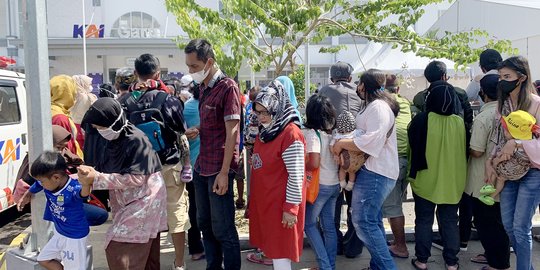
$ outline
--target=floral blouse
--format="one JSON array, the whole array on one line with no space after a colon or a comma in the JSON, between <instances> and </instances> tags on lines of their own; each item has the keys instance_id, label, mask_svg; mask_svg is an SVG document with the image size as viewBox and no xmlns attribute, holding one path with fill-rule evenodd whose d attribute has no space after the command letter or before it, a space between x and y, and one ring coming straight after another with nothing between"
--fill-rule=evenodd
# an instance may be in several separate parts
<instances>
[{"instance_id":1,"label":"floral blouse","mask_svg":"<svg viewBox=\"0 0 540 270\"><path fill-rule=\"evenodd\" d=\"M151 238L155 238L159 232L167 230L166 201L166 191L164 181L160 171L150 175L113 174L97 173L92 187L97 190L109 190L110 198L111 211L113 218L113 224L109 229L107 233L105 247L106 248L111 240L119 242L136 243L147 243Z\"/></svg>"}]
</instances>

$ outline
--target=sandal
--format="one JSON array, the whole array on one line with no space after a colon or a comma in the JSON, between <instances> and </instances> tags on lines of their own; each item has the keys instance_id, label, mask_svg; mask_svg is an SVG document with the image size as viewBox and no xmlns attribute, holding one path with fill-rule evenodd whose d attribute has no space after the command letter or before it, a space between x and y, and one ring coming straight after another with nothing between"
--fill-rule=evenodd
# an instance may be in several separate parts
<instances>
[{"instance_id":1,"label":"sandal","mask_svg":"<svg viewBox=\"0 0 540 270\"><path fill-rule=\"evenodd\" d=\"M470 261L474 263L482 264L486 264L488 263L487 259L484 254L480 254L476 255L477 256L471 258Z\"/></svg>"},{"instance_id":2,"label":"sandal","mask_svg":"<svg viewBox=\"0 0 540 270\"><path fill-rule=\"evenodd\" d=\"M198 253L200 254L195 254L191 255L191 259L192 261L196 261L201 260L205 258L205 254L203 253Z\"/></svg>"},{"instance_id":3,"label":"sandal","mask_svg":"<svg viewBox=\"0 0 540 270\"><path fill-rule=\"evenodd\" d=\"M269 266L273 265L273 263L272 259L267 258L262 251L257 251L249 253L248 253L246 257L248 261L259 264L261 264Z\"/></svg>"},{"instance_id":4,"label":"sandal","mask_svg":"<svg viewBox=\"0 0 540 270\"><path fill-rule=\"evenodd\" d=\"M480 190L480 194L484 195L488 195L492 194L497 191L496 190L494 186L490 184L489 184L482 186L482 188Z\"/></svg>"},{"instance_id":5,"label":"sandal","mask_svg":"<svg viewBox=\"0 0 540 270\"><path fill-rule=\"evenodd\" d=\"M412 258L411 263L416 270L427 270L428 268L426 263L426 267L424 268L419 267L417 264L418 261L419 263L418 259L413 259Z\"/></svg>"},{"instance_id":6,"label":"sandal","mask_svg":"<svg viewBox=\"0 0 540 270\"><path fill-rule=\"evenodd\" d=\"M190 166L186 166L182 168L181 174L181 178L182 182L187 183L192 181L192 167Z\"/></svg>"}]
</instances>

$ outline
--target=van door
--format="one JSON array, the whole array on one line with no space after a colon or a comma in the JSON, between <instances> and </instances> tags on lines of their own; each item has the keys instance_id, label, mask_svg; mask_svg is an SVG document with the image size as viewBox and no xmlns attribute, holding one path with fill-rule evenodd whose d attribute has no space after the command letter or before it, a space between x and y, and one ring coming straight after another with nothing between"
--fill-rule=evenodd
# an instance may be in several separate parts
<instances>
[{"instance_id":1,"label":"van door","mask_svg":"<svg viewBox=\"0 0 540 270\"><path fill-rule=\"evenodd\" d=\"M12 196L14 185L15 187L17 173L28 150L27 135L26 95L24 86L24 82L22 78L5 77L0 79L0 212L6 209L14 204Z\"/></svg>"}]
</instances>

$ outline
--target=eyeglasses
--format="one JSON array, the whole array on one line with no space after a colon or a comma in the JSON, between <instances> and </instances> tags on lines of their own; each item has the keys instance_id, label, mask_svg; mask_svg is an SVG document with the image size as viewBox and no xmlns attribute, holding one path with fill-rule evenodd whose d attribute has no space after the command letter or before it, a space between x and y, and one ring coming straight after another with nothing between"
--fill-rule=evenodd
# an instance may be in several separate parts
<instances>
[{"instance_id":1,"label":"eyeglasses","mask_svg":"<svg viewBox=\"0 0 540 270\"><path fill-rule=\"evenodd\" d=\"M253 111L257 116L261 116L261 115L266 117L267 116L271 115L270 114L267 110L261 111L260 111L253 109Z\"/></svg>"}]
</instances>

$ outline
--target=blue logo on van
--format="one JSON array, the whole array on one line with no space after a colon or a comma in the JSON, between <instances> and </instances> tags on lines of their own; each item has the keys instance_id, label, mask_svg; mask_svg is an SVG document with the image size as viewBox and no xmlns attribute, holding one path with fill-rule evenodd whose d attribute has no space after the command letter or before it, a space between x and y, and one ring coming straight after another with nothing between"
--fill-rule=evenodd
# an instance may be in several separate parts
<instances>
[{"instance_id":1,"label":"blue logo on van","mask_svg":"<svg viewBox=\"0 0 540 270\"><path fill-rule=\"evenodd\" d=\"M20 148L21 138L15 138L17 139L12 139L1 141L0 142L0 164L4 164L10 161L16 161L20 159Z\"/></svg>"}]
</instances>

